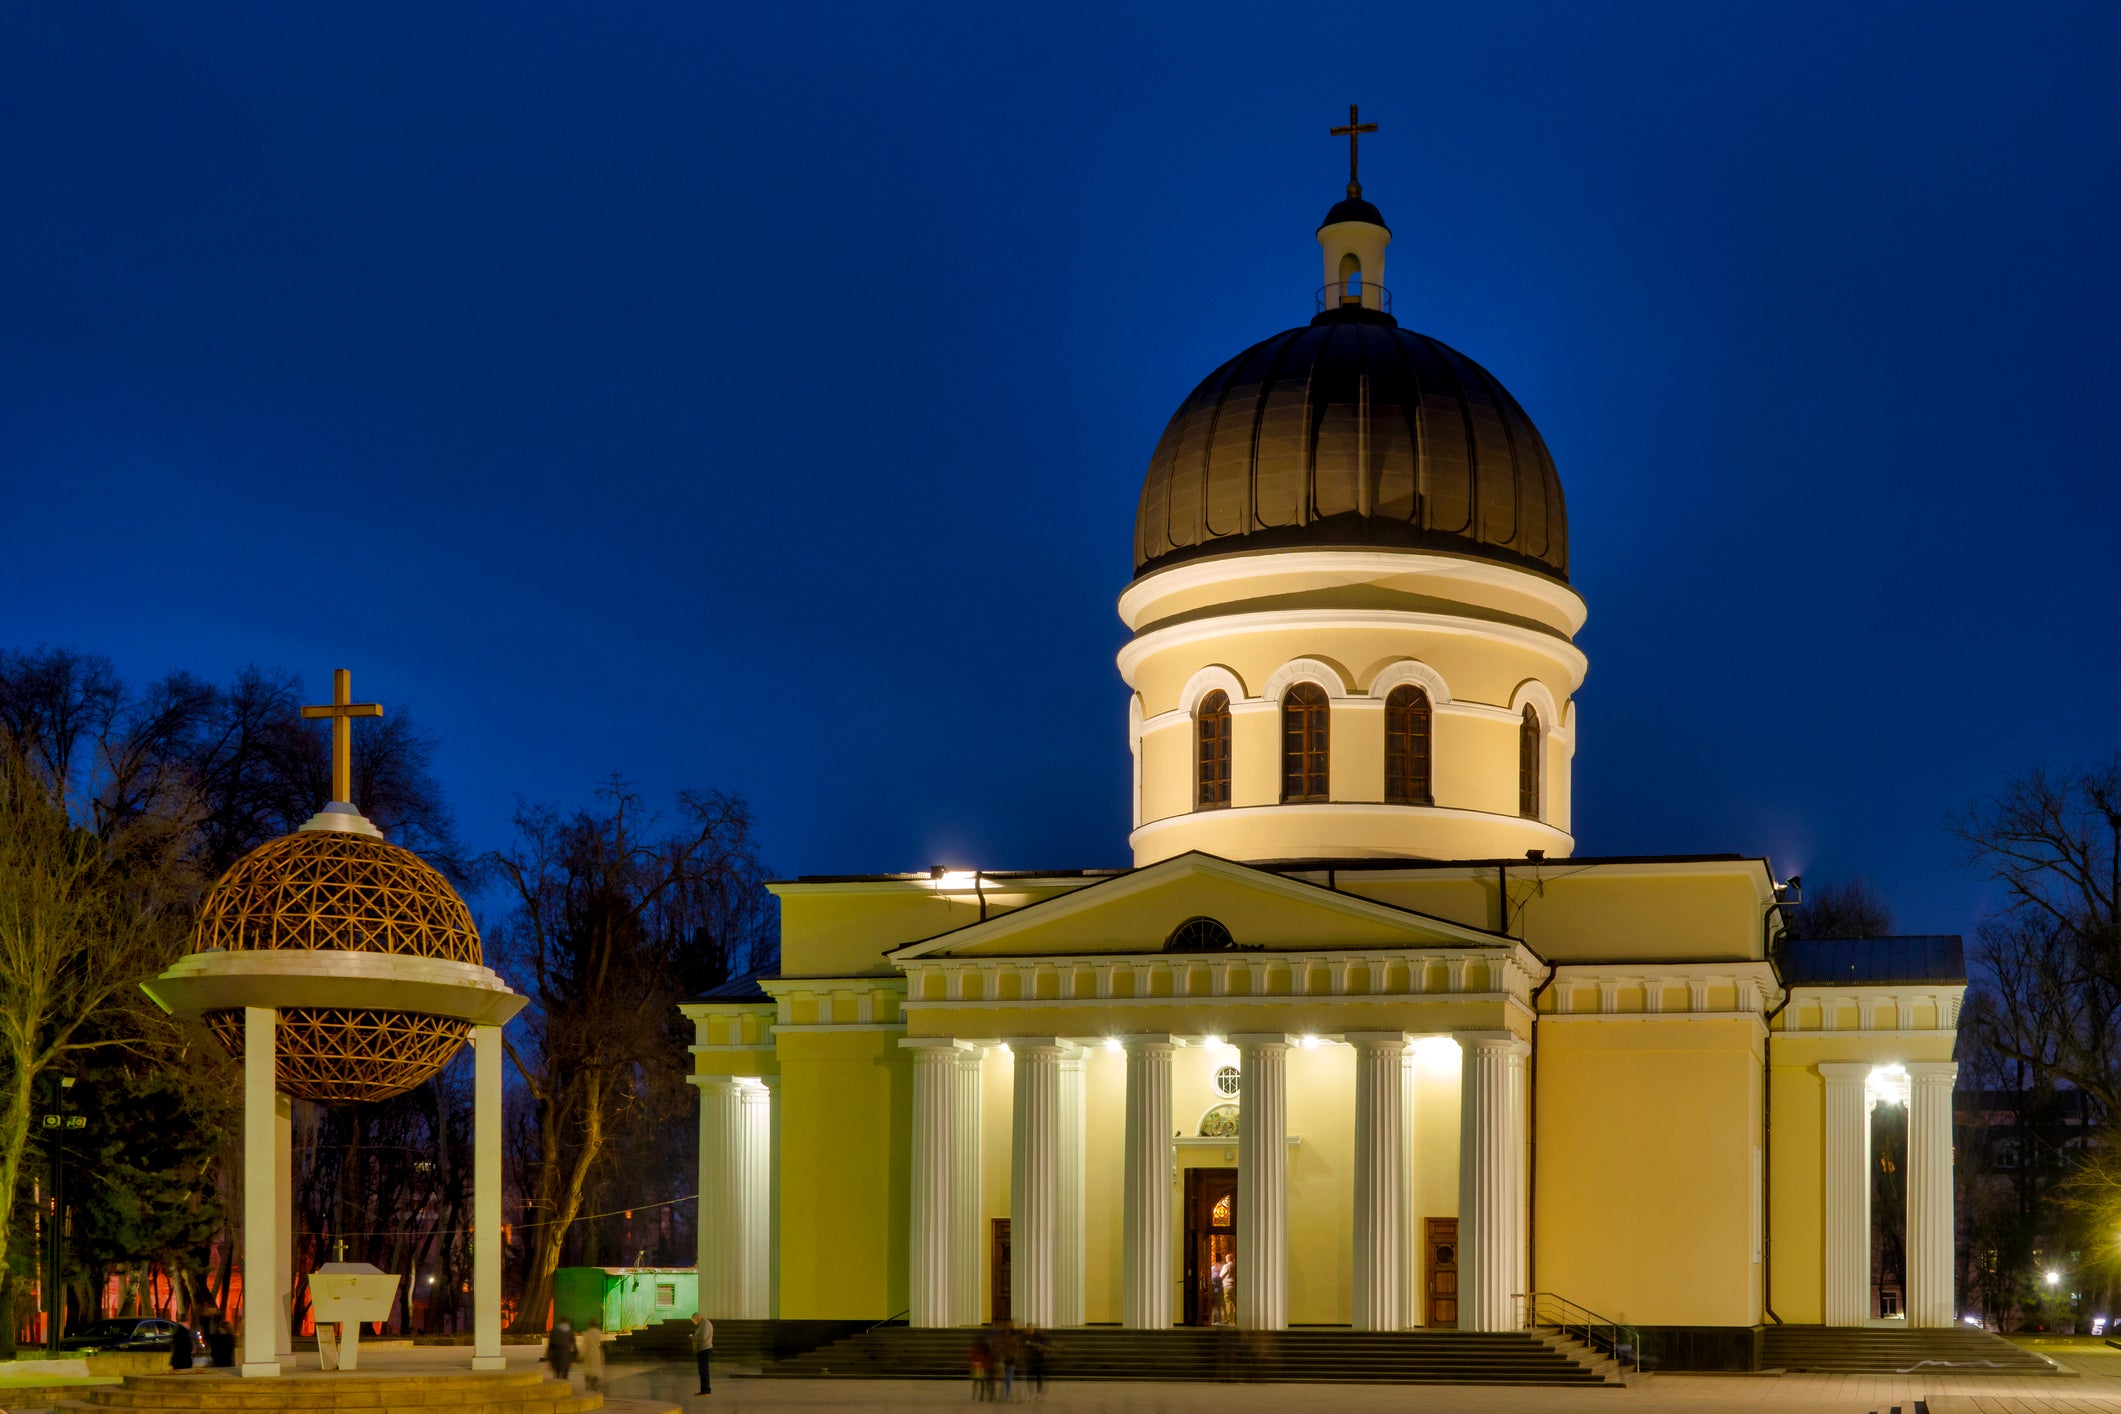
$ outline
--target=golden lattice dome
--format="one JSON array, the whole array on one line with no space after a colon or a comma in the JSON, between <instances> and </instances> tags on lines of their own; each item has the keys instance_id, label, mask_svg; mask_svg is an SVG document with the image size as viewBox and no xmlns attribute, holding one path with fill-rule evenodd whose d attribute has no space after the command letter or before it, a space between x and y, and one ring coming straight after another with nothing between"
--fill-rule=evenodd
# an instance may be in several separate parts
<instances>
[{"instance_id":1,"label":"golden lattice dome","mask_svg":"<svg viewBox=\"0 0 2121 1414\"><path fill-rule=\"evenodd\" d=\"M194 936L193 953L235 953L277 950L385 954L480 966L481 942L467 907L443 875L412 852L357 827L347 828L308 828L267 842L240 859L207 895ZM329 1007L283 1007L278 1014L278 1087L290 1095L333 1104L383 1099L417 1087L447 1063L470 1033L467 1021L404 1012ZM218 1009L203 1018L233 1057L242 1056L243 1013Z\"/></svg>"}]
</instances>

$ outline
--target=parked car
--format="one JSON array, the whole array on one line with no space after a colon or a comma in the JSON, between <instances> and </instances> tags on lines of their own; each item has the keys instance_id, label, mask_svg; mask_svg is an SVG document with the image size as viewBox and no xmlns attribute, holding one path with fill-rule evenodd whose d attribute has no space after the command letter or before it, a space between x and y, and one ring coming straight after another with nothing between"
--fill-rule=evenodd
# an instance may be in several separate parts
<instances>
[{"instance_id":1,"label":"parked car","mask_svg":"<svg viewBox=\"0 0 2121 1414\"><path fill-rule=\"evenodd\" d=\"M99 1321L60 1340L61 1350L81 1354L106 1351L170 1351L178 1323L160 1318L119 1318ZM203 1359L207 1352L207 1345L203 1334L195 1330L191 1333L195 1355Z\"/></svg>"}]
</instances>

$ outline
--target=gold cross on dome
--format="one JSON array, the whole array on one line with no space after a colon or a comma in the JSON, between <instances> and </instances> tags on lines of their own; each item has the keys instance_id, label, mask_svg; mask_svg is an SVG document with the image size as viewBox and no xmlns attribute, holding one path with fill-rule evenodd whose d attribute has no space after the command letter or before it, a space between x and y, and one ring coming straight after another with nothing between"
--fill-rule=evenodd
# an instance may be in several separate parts
<instances>
[{"instance_id":1,"label":"gold cross on dome","mask_svg":"<svg viewBox=\"0 0 2121 1414\"><path fill-rule=\"evenodd\" d=\"M303 706L300 710L304 719L331 719L333 734L332 763L332 801L351 804L351 719L355 717L382 717L384 713L381 703L352 703L349 670L341 668L333 672L334 701L327 705Z\"/></svg>"},{"instance_id":2,"label":"gold cross on dome","mask_svg":"<svg viewBox=\"0 0 2121 1414\"><path fill-rule=\"evenodd\" d=\"M1358 121L1359 113L1358 105L1351 104L1349 123L1344 126L1336 126L1328 129L1331 136L1346 136L1350 143L1350 179L1347 194L1352 198L1360 196L1361 189L1358 178L1358 151L1359 135L1366 133L1375 133L1379 126L1373 122L1365 124Z\"/></svg>"}]
</instances>

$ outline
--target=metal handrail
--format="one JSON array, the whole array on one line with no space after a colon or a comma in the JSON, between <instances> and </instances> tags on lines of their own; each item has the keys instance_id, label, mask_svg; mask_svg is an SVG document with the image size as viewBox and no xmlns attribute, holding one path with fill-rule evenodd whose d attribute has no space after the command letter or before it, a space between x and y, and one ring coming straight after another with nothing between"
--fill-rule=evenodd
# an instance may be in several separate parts
<instances>
[{"instance_id":1,"label":"metal handrail","mask_svg":"<svg viewBox=\"0 0 2121 1414\"><path fill-rule=\"evenodd\" d=\"M1367 305L1373 294L1377 299L1375 307L1386 313L1392 312L1392 295L1390 289L1376 281L1337 282L1319 288L1314 295L1315 312L1323 313L1330 308L1350 308Z\"/></svg>"},{"instance_id":2,"label":"metal handrail","mask_svg":"<svg viewBox=\"0 0 2121 1414\"><path fill-rule=\"evenodd\" d=\"M1640 1373L1642 1366L1641 1339L1639 1329L1598 1315L1554 1292L1516 1293L1512 1299L1522 1304L1524 1329L1553 1328L1564 1334L1578 1335L1587 1346L1602 1350L1618 1364Z\"/></svg>"}]
</instances>

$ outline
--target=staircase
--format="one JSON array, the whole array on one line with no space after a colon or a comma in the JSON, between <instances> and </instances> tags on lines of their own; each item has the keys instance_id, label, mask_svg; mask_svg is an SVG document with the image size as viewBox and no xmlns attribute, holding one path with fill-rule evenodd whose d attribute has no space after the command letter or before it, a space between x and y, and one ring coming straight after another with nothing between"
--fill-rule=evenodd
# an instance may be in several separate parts
<instances>
[{"instance_id":1,"label":"staircase","mask_svg":"<svg viewBox=\"0 0 2121 1414\"><path fill-rule=\"evenodd\" d=\"M121 1410L139 1414L211 1414L215 1411L307 1410L336 1411L351 1407L438 1410L454 1414L583 1414L604 1408L601 1394L574 1394L569 1385L535 1370L492 1374L368 1375L316 1371L290 1372L269 1380L245 1380L226 1369L128 1376L120 1384L68 1389L69 1407L78 1410ZM9 1405L19 1408L36 1407L21 1402L8 1390Z\"/></svg>"},{"instance_id":2,"label":"staircase","mask_svg":"<svg viewBox=\"0 0 2121 1414\"><path fill-rule=\"evenodd\" d=\"M753 1370L768 1362L794 1357L868 1328L871 1322L851 1321L745 1319L728 1318L715 1320L714 1364L717 1369ZM674 1319L619 1336L606 1351L610 1361L692 1360L692 1322L688 1319Z\"/></svg>"},{"instance_id":3,"label":"staircase","mask_svg":"<svg viewBox=\"0 0 2121 1414\"><path fill-rule=\"evenodd\" d=\"M2071 1373L2051 1361L1988 1332L1966 1327L1899 1329L1784 1325L1769 1327L1763 1332L1762 1365L1791 1372L2037 1375L2067 1376Z\"/></svg>"},{"instance_id":4,"label":"staircase","mask_svg":"<svg viewBox=\"0 0 2121 1414\"><path fill-rule=\"evenodd\" d=\"M1247 1335L1228 1328L1180 1328L1158 1332L1093 1326L1045 1333L1052 1345L1046 1373L1049 1380L1308 1382L1326 1383L1520 1385L1620 1389L1623 1382L1532 1333L1478 1333L1441 1330L1389 1333L1313 1328ZM968 1379L970 1348L981 1332L973 1328L925 1329L879 1327L761 1368L762 1375L781 1378Z\"/></svg>"}]
</instances>

